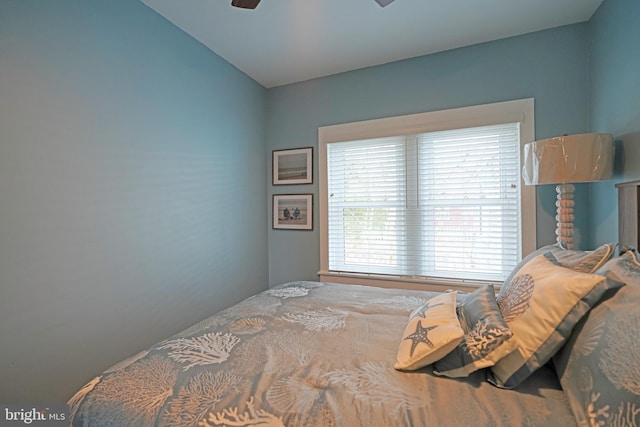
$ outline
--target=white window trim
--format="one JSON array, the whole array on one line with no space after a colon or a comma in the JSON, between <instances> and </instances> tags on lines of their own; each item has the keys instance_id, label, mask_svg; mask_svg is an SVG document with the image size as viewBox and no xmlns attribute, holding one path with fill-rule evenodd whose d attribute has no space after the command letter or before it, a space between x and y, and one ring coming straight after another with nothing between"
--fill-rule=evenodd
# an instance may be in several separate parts
<instances>
[{"instance_id":1,"label":"white window trim","mask_svg":"<svg viewBox=\"0 0 640 427\"><path fill-rule=\"evenodd\" d=\"M328 227L327 160L327 147L328 143L420 133L514 122L520 122L520 154L524 144L534 140L534 98L524 99L400 116L318 127L320 219L320 280L332 282L418 289L430 289L437 290L448 289L471 290L476 288L480 282L456 280L447 281L425 278L407 278L403 277L366 274L350 274L331 272L328 268ZM525 186L522 177L520 181L521 201L521 217L522 231L521 252L523 257L536 249L536 195L534 186ZM522 169L523 156L521 155L520 164Z\"/></svg>"}]
</instances>

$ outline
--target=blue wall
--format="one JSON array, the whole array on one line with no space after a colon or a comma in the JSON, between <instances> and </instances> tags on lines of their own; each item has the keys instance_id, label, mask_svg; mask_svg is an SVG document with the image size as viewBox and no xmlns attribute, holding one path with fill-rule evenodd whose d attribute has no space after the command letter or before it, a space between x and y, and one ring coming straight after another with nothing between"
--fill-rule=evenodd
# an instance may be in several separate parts
<instances>
[{"instance_id":1,"label":"blue wall","mask_svg":"<svg viewBox=\"0 0 640 427\"><path fill-rule=\"evenodd\" d=\"M640 179L640 4L635 0L606 0L589 22L440 53L266 90L139 2L128 0L1 0L0 7L0 281L0 402L63 402L88 379L119 360L259 290L288 280L315 279L319 266L317 138L318 126L530 97L536 100L536 137L591 131L613 132L621 145L616 180ZM579 186L577 208L592 215L578 215L579 245L590 246L617 239L616 193L611 182ZM313 231L271 230L268 216L272 194L314 192L315 218ZM315 147L314 185L279 187L271 186L271 150L311 146ZM552 243L555 211L553 186L538 187L538 245Z\"/></svg>"},{"instance_id":2,"label":"blue wall","mask_svg":"<svg viewBox=\"0 0 640 427\"><path fill-rule=\"evenodd\" d=\"M536 138L543 138L569 133L580 133L588 130L589 117L588 74L588 26L583 23L368 68L268 90L267 103L267 146L269 151L276 149L313 146L317 155L317 130L319 126L531 97L535 98ZM269 230L269 284L298 279L316 279L319 268L318 197L318 172L314 170L314 185L287 187L269 186L269 195L290 192L314 192L315 215L314 232ZM555 238L555 191L553 186L538 187L537 225L538 245L553 243ZM575 243L589 242L588 218L580 215L576 221L578 232ZM577 187L577 209L587 210L587 189L585 184Z\"/></svg>"},{"instance_id":3,"label":"blue wall","mask_svg":"<svg viewBox=\"0 0 640 427\"><path fill-rule=\"evenodd\" d=\"M265 182L267 153L264 138L266 90L144 5L133 0L1 0L0 11L0 403L64 403L76 389L108 366L267 286L267 233Z\"/></svg>"},{"instance_id":4,"label":"blue wall","mask_svg":"<svg viewBox=\"0 0 640 427\"><path fill-rule=\"evenodd\" d=\"M589 22L591 60L590 61L590 95L590 125L592 132L612 132L617 142L617 159L614 182L640 180L640 2L636 0L605 0ZM591 246L610 241L617 241L617 193L612 182L590 184Z\"/></svg>"}]
</instances>

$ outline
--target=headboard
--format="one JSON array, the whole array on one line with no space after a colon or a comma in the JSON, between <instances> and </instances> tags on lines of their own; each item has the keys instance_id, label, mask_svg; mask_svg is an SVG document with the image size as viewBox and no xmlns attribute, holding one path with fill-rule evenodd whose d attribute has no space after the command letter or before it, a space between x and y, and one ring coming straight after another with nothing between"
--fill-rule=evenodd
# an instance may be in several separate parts
<instances>
[{"instance_id":1,"label":"headboard","mask_svg":"<svg viewBox=\"0 0 640 427\"><path fill-rule=\"evenodd\" d=\"M640 250L640 237L639 232L640 228L639 224L640 218L639 210L640 206L640 181L632 181L630 182L616 184L618 191L618 212L619 220L618 224L619 234L619 242L621 246L627 245Z\"/></svg>"}]
</instances>

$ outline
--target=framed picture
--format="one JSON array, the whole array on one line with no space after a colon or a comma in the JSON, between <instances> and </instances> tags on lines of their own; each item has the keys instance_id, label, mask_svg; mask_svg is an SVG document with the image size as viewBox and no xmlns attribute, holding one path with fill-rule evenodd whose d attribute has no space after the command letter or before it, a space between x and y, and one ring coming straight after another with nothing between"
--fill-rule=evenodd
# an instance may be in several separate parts
<instances>
[{"instance_id":1,"label":"framed picture","mask_svg":"<svg viewBox=\"0 0 640 427\"><path fill-rule=\"evenodd\" d=\"M272 162L273 168L273 185L300 184L311 184L313 180L313 173L312 166L313 162L312 147L304 148L280 150L274 150Z\"/></svg>"},{"instance_id":2,"label":"framed picture","mask_svg":"<svg viewBox=\"0 0 640 427\"><path fill-rule=\"evenodd\" d=\"M273 229L313 230L313 211L312 194L277 194L273 196Z\"/></svg>"}]
</instances>

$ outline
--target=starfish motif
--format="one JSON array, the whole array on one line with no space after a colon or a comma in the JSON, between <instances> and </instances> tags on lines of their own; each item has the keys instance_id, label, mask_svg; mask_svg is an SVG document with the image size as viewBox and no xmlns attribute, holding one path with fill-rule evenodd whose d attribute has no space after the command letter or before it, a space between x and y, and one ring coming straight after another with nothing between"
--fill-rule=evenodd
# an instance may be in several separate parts
<instances>
[{"instance_id":1,"label":"starfish motif","mask_svg":"<svg viewBox=\"0 0 640 427\"><path fill-rule=\"evenodd\" d=\"M427 326L426 328L422 326L421 321L418 321L416 331L404 338L406 340L411 338L412 342L410 353L410 356L413 356L414 351L419 343L424 343L431 347L434 347L434 345L429 339L427 333L435 328L439 325Z\"/></svg>"},{"instance_id":2,"label":"starfish motif","mask_svg":"<svg viewBox=\"0 0 640 427\"><path fill-rule=\"evenodd\" d=\"M414 319L415 317L419 317L426 318L426 311L427 311L431 308L439 306L444 305L444 303L436 303L432 305L428 303L423 305L420 309L416 311L410 320Z\"/></svg>"}]
</instances>

